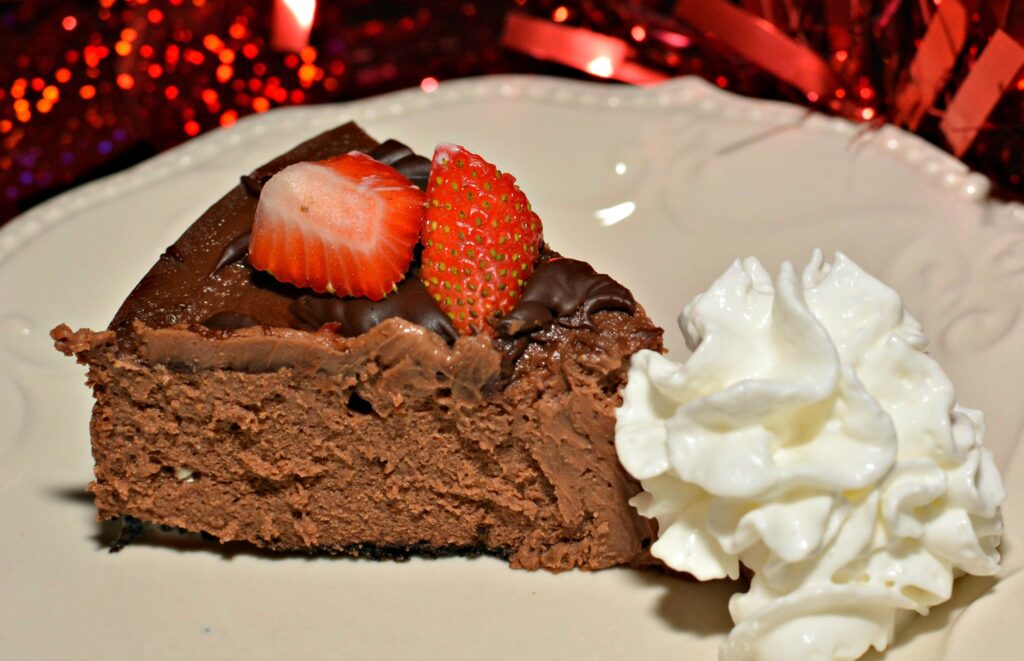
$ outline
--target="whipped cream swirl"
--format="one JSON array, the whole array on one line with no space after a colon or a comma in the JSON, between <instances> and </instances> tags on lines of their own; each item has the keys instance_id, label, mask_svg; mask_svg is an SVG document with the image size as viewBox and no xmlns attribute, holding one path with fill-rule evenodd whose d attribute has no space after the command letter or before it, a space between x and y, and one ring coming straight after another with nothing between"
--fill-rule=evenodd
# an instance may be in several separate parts
<instances>
[{"instance_id":1,"label":"whipped cream swirl","mask_svg":"<svg viewBox=\"0 0 1024 661\"><path fill-rule=\"evenodd\" d=\"M737 260L709 289L686 306L678 321L693 355L682 366L648 350L634 355L615 430L619 460L645 489L631 501L641 514L658 520L660 534L651 551L669 566L704 580L739 576L741 563L754 572L750 590L730 599L734 628L721 648L721 659L856 659L873 646L880 651L890 644L899 611L923 613L950 597L954 578L963 572L990 576L998 571L1003 486L990 452L981 447L984 425L982 413L957 405L951 381L925 350L921 326L903 306L898 295L839 252L830 266L817 250L800 278L791 263L783 264L776 285L757 259Z\"/></svg>"}]
</instances>

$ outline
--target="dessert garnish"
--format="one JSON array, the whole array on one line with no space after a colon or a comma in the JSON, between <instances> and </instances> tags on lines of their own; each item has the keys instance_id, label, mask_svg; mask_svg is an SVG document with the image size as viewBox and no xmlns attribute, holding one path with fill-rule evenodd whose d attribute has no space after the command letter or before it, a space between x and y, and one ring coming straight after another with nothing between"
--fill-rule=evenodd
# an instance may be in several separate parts
<instances>
[{"instance_id":1,"label":"dessert garnish","mask_svg":"<svg viewBox=\"0 0 1024 661\"><path fill-rule=\"evenodd\" d=\"M636 308L636 302L629 290L608 276L596 272L589 263L558 256L553 257L539 265L525 287L519 301L512 311L503 317L499 325L499 334L508 337L529 333L544 328L558 318L571 319L578 311L582 313L581 325L592 326L592 315L600 311L617 310L632 314Z\"/></svg>"},{"instance_id":2,"label":"dessert garnish","mask_svg":"<svg viewBox=\"0 0 1024 661\"><path fill-rule=\"evenodd\" d=\"M414 246L418 243L423 211L423 193L411 182L392 167L358 151L317 162L301 162L288 166L270 178L262 188L255 216L249 248L249 257L254 268L270 272L277 280L318 292L380 300L393 291L412 263Z\"/></svg>"},{"instance_id":3,"label":"dessert garnish","mask_svg":"<svg viewBox=\"0 0 1024 661\"><path fill-rule=\"evenodd\" d=\"M641 514L658 520L659 536L650 551L669 566L704 580L739 576L741 563L754 572L749 592L732 597L729 608L736 625L722 646L721 659L855 659L872 647L883 651L892 641L898 612L924 613L951 596L953 579L962 573L991 576L998 571L1003 485L990 452L982 446L984 423L981 412L957 405L951 382L925 348L925 336L896 293L839 252L828 265L817 250L800 278L791 263L783 264L776 284L756 259L737 260L709 289L686 306L678 321L693 355L682 365L649 350L634 354L616 426L616 448L622 464L645 489L631 501Z\"/></svg>"},{"instance_id":4,"label":"dessert garnish","mask_svg":"<svg viewBox=\"0 0 1024 661\"><path fill-rule=\"evenodd\" d=\"M289 307L299 329L314 330L328 327L344 337L357 336L389 318L399 317L424 326L451 343L460 335L481 334L521 340L558 319L564 324L590 326L593 314L607 309L634 313L636 303L626 288L582 262L542 251L542 224L514 177L461 146L444 143L437 146L432 162L416 155L405 145L390 139L366 154L354 152L327 160L293 163L277 171L258 172L246 177L246 190L259 197L254 229L229 242L211 271L216 274L248 252L252 266L266 271L277 280L333 297L302 292ZM260 324L256 317L228 310L204 319L204 326L213 330L234 330ZM384 248L363 240L379 227L390 244ZM418 210L408 183L427 191ZM418 213L418 238L410 229ZM414 256L416 238L421 245L418 258ZM516 358L520 351L506 351L507 357ZM397 276L400 263L407 268Z\"/></svg>"},{"instance_id":5,"label":"dessert garnish","mask_svg":"<svg viewBox=\"0 0 1024 661\"><path fill-rule=\"evenodd\" d=\"M427 203L422 232L423 246L421 277L428 290L461 334L495 334L494 325L496 318L507 314L517 303L525 283L533 272L542 234L541 222L513 176L502 172L478 155L456 145L440 144L435 151L427 191Z\"/></svg>"}]
</instances>

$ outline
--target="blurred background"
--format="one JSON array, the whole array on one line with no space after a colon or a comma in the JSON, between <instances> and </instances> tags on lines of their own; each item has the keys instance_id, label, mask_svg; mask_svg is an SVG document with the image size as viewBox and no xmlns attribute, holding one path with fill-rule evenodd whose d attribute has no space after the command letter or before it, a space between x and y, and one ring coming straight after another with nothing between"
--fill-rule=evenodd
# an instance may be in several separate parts
<instances>
[{"instance_id":1,"label":"blurred background","mask_svg":"<svg viewBox=\"0 0 1024 661\"><path fill-rule=\"evenodd\" d=\"M66 189L129 166L206 131L279 106L344 101L417 86L429 93L449 79L489 74L533 73L622 84L652 85L672 76L697 75L740 94L786 100L861 122L867 131L887 121L902 125L960 157L995 180L999 196L1020 197L1024 172L1024 0L641 0L631 1L437 0L432 2L343 0L0 0L0 223Z\"/></svg>"}]
</instances>

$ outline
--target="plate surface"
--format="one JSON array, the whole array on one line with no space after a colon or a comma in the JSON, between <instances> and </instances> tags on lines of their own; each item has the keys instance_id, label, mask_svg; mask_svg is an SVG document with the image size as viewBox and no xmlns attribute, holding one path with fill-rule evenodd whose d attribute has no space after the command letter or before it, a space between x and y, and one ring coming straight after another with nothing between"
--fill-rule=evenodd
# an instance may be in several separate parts
<instances>
[{"instance_id":1,"label":"plate surface","mask_svg":"<svg viewBox=\"0 0 1024 661\"><path fill-rule=\"evenodd\" d=\"M1024 207L990 201L987 180L913 136L888 126L874 132L783 104L743 99L686 78L646 90L520 76L446 82L431 94L414 90L347 104L274 111L206 135L125 172L56 197L0 229L0 521L0 655L15 658L95 658L101 655L230 658L652 658L712 659L730 623L726 609L732 583L695 584L624 570L556 575L513 571L496 559L389 562L221 553L210 545L140 544L108 556L85 486L91 477L88 430L90 402L81 367L55 353L46 332L59 322L100 329L153 261L200 213L251 168L321 130L353 118L378 138L396 137L427 155L438 141L458 141L516 174L543 219L549 243L612 274L630 288L662 327L676 359L686 352L674 321L685 302L708 286L736 256L758 255L772 271L787 258L802 266L814 247L842 251L901 292L956 386L960 403L985 410L989 427L986 443L997 455L1009 488L1001 580L959 580L954 601L911 623L885 659L1012 658L1024 643L1024 633L1010 621L1024 595L1020 541L1024 513L1024 453L1013 453L1024 433L1020 369L1024 366Z\"/></svg>"}]
</instances>

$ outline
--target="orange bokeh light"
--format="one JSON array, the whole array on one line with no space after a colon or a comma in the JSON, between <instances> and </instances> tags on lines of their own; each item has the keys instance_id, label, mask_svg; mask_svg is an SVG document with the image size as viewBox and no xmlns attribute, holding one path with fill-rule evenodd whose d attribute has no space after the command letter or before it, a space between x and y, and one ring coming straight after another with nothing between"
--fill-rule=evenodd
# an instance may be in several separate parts
<instances>
[{"instance_id":1,"label":"orange bokeh light","mask_svg":"<svg viewBox=\"0 0 1024 661\"><path fill-rule=\"evenodd\" d=\"M317 73L317 68L311 64L303 64L298 71L298 77L301 84L308 86L315 80Z\"/></svg>"},{"instance_id":2,"label":"orange bokeh light","mask_svg":"<svg viewBox=\"0 0 1024 661\"><path fill-rule=\"evenodd\" d=\"M232 78L234 72L232 66L225 64L220 64L216 70L216 77L219 83L225 83Z\"/></svg>"},{"instance_id":3,"label":"orange bokeh light","mask_svg":"<svg viewBox=\"0 0 1024 661\"><path fill-rule=\"evenodd\" d=\"M212 52L216 53L224 48L224 43L219 37L213 34L207 34L203 39L203 46Z\"/></svg>"}]
</instances>

